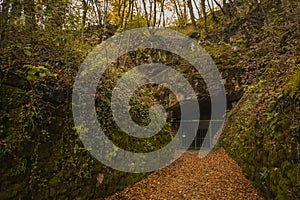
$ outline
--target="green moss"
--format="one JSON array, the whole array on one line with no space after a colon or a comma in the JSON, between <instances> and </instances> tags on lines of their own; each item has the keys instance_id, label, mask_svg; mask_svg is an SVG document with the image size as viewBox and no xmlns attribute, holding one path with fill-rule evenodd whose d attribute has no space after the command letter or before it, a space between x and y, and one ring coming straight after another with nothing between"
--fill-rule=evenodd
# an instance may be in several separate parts
<instances>
[{"instance_id":1,"label":"green moss","mask_svg":"<svg viewBox=\"0 0 300 200\"><path fill-rule=\"evenodd\" d=\"M292 97L293 97L298 90L299 90L300 84L300 65L298 65L298 69L294 74L289 80L286 84L284 90L285 94L289 94L291 98Z\"/></svg>"},{"instance_id":2,"label":"green moss","mask_svg":"<svg viewBox=\"0 0 300 200\"><path fill-rule=\"evenodd\" d=\"M25 186L24 184L12 184L14 185L10 185L7 189L6 187L5 191L0 191L0 199L11 199L16 198L17 194L22 192L22 191Z\"/></svg>"},{"instance_id":3,"label":"green moss","mask_svg":"<svg viewBox=\"0 0 300 200\"><path fill-rule=\"evenodd\" d=\"M240 165L244 173L260 190L264 195L277 199L298 199L300 196L300 186L298 177L300 161L298 155L299 149L296 131L300 129L300 123L298 118L300 110L300 102L299 89L292 95L281 91L275 92L272 90L266 90L268 82L262 84L258 84L251 86L245 95L244 99L240 104L237 110L233 112L229 118L223 134L220 143L227 151ZM288 79L293 81L293 78ZM288 81L287 85L291 84Z\"/></svg>"},{"instance_id":4,"label":"green moss","mask_svg":"<svg viewBox=\"0 0 300 200\"><path fill-rule=\"evenodd\" d=\"M5 85L1 85L0 96L0 108L1 106L3 110L7 110L16 108L20 108L24 103L26 100L26 98L25 91L19 88L18 88L11 86Z\"/></svg>"}]
</instances>

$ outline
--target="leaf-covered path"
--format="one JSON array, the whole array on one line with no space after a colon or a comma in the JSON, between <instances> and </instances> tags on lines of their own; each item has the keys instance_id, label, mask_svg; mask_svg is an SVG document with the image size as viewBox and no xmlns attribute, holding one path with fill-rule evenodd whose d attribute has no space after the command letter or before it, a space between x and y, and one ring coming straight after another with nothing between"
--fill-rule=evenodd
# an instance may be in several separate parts
<instances>
[{"instance_id":1,"label":"leaf-covered path","mask_svg":"<svg viewBox=\"0 0 300 200\"><path fill-rule=\"evenodd\" d=\"M209 199L240 199L242 200L247 199L251 200L264 198L260 197L255 189L251 184L243 175L239 167L226 153L224 149L219 149L219 150L212 152L205 157L201 159L198 156L198 151L190 151L186 152L177 160L170 165L153 173L147 178L126 189L107 198L107 200L163 200L184 199L188 200Z\"/></svg>"}]
</instances>

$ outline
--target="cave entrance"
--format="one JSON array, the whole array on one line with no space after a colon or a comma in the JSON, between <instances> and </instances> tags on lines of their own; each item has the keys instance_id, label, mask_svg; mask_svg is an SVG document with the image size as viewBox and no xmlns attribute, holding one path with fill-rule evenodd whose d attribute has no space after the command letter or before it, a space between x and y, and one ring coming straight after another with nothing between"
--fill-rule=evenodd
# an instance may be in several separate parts
<instances>
[{"instance_id":1,"label":"cave entrance","mask_svg":"<svg viewBox=\"0 0 300 200\"><path fill-rule=\"evenodd\" d=\"M223 122L222 120L191 120L177 121L177 120L173 122L173 127L175 127L178 131L180 142L181 148L187 149L186 148L194 150L199 150L202 145L202 143L204 148L208 148L212 147L213 140L214 140L213 136L219 129ZM192 124L193 123L199 123L198 129L194 130L191 130ZM193 140L192 144L189 145L189 142L192 138ZM179 127L180 123L182 123L182 127L180 130ZM209 137L205 138L208 133ZM209 126L209 123L211 123L211 126ZM206 139L207 141L204 140Z\"/></svg>"},{"instance_id":2,"label":"cave entrance","mask_svg":"<svg viewBox=\"0 0 300 200\"><path fill-rule=\"evenodd\" d=\"M206 100L199 102L200 114L200 118L195 116L189 116L189 119L181 120L181 113L179 103L167 109L170 115L172 127L174 132L178 132L180 140L179 142L181 146L181 148L186 149L186 148L198 150L203 146L203 148L211 148L214 141L214 136L221 126L223 122L223 118L217 119L211 119L211 103L210 99L206 99ZM186 100L184 103L189 109L193 109L191 101ZM195 123L199 123L197 130L192 130L195 124ZM188 141L190 141L193 140L192 144L189 145ZM205 138L208 133L209 137ZM180 128L180 123L182 124Z\"/></svg>"}]
</instances>

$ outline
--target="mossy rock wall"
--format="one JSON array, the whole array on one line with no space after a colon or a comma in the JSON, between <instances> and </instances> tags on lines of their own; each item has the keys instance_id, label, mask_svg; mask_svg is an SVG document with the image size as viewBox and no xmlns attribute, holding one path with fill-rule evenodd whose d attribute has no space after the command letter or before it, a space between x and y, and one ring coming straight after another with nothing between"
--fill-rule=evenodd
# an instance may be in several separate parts
<instances>
[{"instance_id":1,"label":"mossy rock wall","mask_svg":"<svg viewBox=\"0 0 300 200\"><path fill-rule=\"evenodd\" d=\"M26 88L3 83L0 90L0 179L1 184L0 189L0 199L50 199L54 198L63 199L99 199L122 189L146 176L148 174L133 174L121 172L107 167L92 157L82 144L78 137L74 127L71 110L70 98L66 97L66 101L56 105L46 101L44 97L38 95L35 90L29 90Z\"/></svg>"},{"instance_id":2,"label":"mossy rock wall","mask_svg":"<svg viewBox=\"0 0 300 200\"><path fill-rule=\"evenodd\" d=\"M300 181L299 177L300 165L300 139L299 135L300 131L300 88L299 31L297 31L296 13L290 10L299 10L296 1L268 1L259 8L264 10L265 21L263 26L250 32L252 37L251 42L246 54L241 57L238 64L241 64L243 71L242 83L246 83L250 80L257 79L244 87L245 92L242 98L227 116L224 129L219 141L219 146L223 146L232 158L236 160L241 167L246 177L252 181L264 196L268 199L300 199ZM241 38L242 34L238 31L230 39ZM252 16L263 14L257 9L257 13ZM249 71L256 71L259 69L258 73L251 74Z\"/></svg>"},{"instance_id":3,"label":"mossy rock wall","mask_svg":"<svg viewBox=\"0 0 300 200\"><path fill-rule=\"evenodd\" d=\"M228 116L224 132L220 140L220 146L225 147L226 151L238 162L247 178L250 179L267 199L300 199L300 181L299 177L300 163L299 149L300 139L299 135L300 131L300 70L298 69L288 80L284 85L276 89L272 88L272 83L262 80L257 84L250 87L248 91L233 110Z\"/></svg>"},{"instance_id":4,"label":"mossy rock wall","mask_svg":"<svg viewBox=\"0 0 300 200\"><path fill-rule=\"evenodd\" d=\"M113 170L105 166L91 156L89 152L85 149L76 132L72 117L71 99L73 76L69 75L65 77L66 68L58 72L57 80L53 77L39 78L33 81L26 79L27 72L25 68L19 67L19 71L15 69L7 72L5 76L1 73L0 100L0 148L1 182L0 199L12 199L19 198L23 199L66 198L72 199L76 198L89 199L102 198L138 181L148 174L131 174ZM159 149L172 139L173 132L168 128L148 140L128 137L117 128L114 122L112 127L106 121L112 119L109 101L110 85L105 88L101 88L106 96L100 96L96 101L99 123L108 124L104 129L108 130L110 139L124 149L136 152L149 152ZM241 88L236 90L240 80L234 80L234 76L238 77L243 72L240 68L230 67L231 62L226 63L231 57L230 52L224 56L218 55L220 59L219 64L225 62L225 67L221 69L226 80L226 87L229 97L234 101L240 98L242 94ZM131 108L133 114L140 114L133 117L139 120L147 117L144 107L137 104ZM179 58L171 57L167 59L178 68L184 66ZM221 51L230 49L229 45L221 44L211 48L224 47ZM205 86L200 80L198 90ZM117 77L123 72L115 72ZM140 94L147 92L146 88ZM141 55L148 56L147 52Z\"/></svg>"}]
</instances>

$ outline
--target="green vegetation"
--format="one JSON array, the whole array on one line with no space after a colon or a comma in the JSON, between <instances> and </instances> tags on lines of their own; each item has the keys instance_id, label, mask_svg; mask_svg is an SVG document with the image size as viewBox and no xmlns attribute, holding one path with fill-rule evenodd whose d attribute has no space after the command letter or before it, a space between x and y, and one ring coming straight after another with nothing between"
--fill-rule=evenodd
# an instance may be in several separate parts
<instances>
[{"instance_id":1,"label":"green vegetation","mask_svg":"<svg viewBox=\"0 0 300 200\"><path fill-rule=\"evenodd\" d=\"M128 29L147 26L166 27L176 30L188 35L199 34L195 39L211 54L222 74L225 84L227 96L230 102L237 101L242 98L228 115L225 129L219 144L238 162L244 173L257 187L267 199L299 199L299 152L300 112L299 7L296 0L279 1L275 0L255 1L222 1L228 4L211 6L201 10L204 0L195 1L199 7L190 10L182 1L167 0L151 1L149 7L131 1L88 1L84 0L75 2L66 0L45 1L29 0L18 1L4 0L1 5L0 18L0 71L0 199L91 199L102 198L138 181L149 174L130 174L108 168L92 157L78 137L72 117L71 93L76 73L84 59L95 46L116 33ZM163 51L150 49L141 49L122 56L109 66L99 84L95 99L98 118L107 136L120 147L135 152L150 152L161 148L173 139L174 134L171 130L171 124L167 123L160 133L148 139L130 137L118 128L113 119L110 104L111 93L118 80L123 74L137 65L156 62L172 66L186 77L199 95L199 99L208 95L204 81L192 66L178 56ZM149 121L148 111L151 106L158 103L167 107L175 104L177 100L171 92L154 84L150 84L137 90L132 98L128 109L134 121L141 125L147 125ZM198 11L193 23L189 11ZM169 19L167 12L173 13L174 19ZM116 152L107 155L113 158Z\"/></svg>"},{"instance_id":2,"label":"green vegetation","mask_svg":"<svg viewBox=\"0 0 300 200\"><path fill-rule=\"evenodd\" d=\"M299 75L300 65L297 56L299 52L299 33L295 32L291 32L295 23L292 19L292 14L285 15L286 19L290 20L291 24L289 27L283 27L282 23L278 23L287 12L287 7L275 4L268 7L269 26L262 26L261 31L257 33L257 37L261 40L257 47L246 54L247 59L255 60L256 65L260 67L264 71L259 72L260 76L254 83L246 87L243 97L228 115L224 131L219 145L225 147L226 151L238 162L247 178L249 178L267 199L298 199L300 195L299 174L300 148L299 144L300 118L300 93ZM248 67L251 72L251 62L247 62Z\"/></svg>"}]
</instances>

